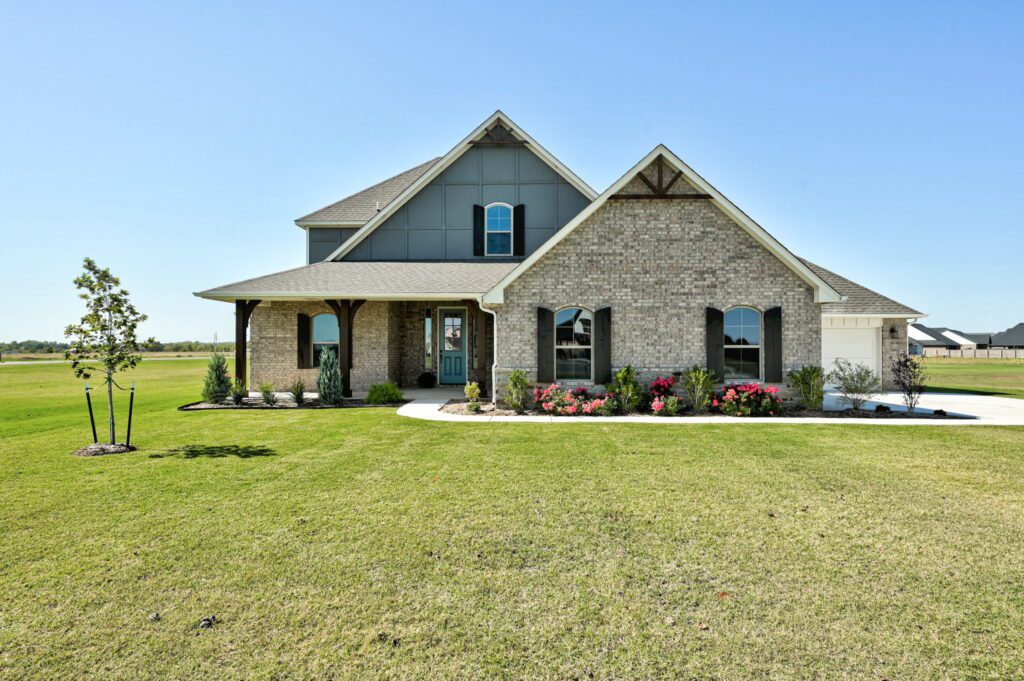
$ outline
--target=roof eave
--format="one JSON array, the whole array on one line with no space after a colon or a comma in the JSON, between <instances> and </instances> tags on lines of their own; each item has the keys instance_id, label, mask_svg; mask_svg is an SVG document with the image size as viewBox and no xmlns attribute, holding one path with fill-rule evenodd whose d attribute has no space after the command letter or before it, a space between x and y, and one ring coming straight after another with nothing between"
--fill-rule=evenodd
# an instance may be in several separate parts
<instances>
[{"instance_id":1,"label":"roof eave","mask_svg":"<svg viewBox=\"0 0 1024 681\"><path fill-rule=\"evenodd\" d=\"M233 302L239 300L279 301L352 299L374 301L447 301L471 299L476 300L481 298L483 292L406 292L383 294L346 291L296 292L222 291L200 291L192 294L203 299L224 302Z\"/></svg>"}]
</instances>

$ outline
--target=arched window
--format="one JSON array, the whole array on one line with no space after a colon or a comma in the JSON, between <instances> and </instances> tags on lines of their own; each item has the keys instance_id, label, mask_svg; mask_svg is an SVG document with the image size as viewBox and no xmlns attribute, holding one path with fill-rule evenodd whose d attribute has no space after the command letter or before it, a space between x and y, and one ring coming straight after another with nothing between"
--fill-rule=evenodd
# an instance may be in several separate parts
<instances>
[{"instance_id":1,"label":"arched window","mask_svg":"<svg viewBox=\"0 0 1024 681\"><path fill-rule=\"evenodd\" d=\"M555 380L592 380L592 338L593 316L591 312L583 308L565 308L555 313Z\"/></svg>"},{"instance_id":2,"label":"arched window","mask_svg":"<svg viewBox=\"0 0 1024 681\"><path fill-rule=\"evenodd\" d=\"M313 367L319 367L321 351L328 348L332 349L336 357L338 357L339 347L339 329L336 315L326 313L313 316L312 323Z\"/></svg>"},{"instance_id":3,"label":"arched window","mask_svg":"<svg viewBox=\"0 0 1024 681\"><path fill-rule=\"evenodd\" d=\"M758 310L747 307L735 307L724 312L724 366L726 379L744 379L759 380L761 376L760 367L761 325L761 314Z\"/></svg>"},{"instance_id":4,"label":"arched window","mask_svg":"<svg viewBox=\"0 0 1024 681\"><path fill-rule=\"evenodd\" d=\"M502 203L492 203L485 207L485 255L492 256L512 256L512 206Z\"/></svg>"}]
</instances>

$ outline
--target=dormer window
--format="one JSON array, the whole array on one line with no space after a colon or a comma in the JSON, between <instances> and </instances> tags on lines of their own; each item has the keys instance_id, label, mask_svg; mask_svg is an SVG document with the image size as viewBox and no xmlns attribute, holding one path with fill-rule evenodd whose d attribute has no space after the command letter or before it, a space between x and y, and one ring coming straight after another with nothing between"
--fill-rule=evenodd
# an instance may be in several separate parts
<instances>
[{"instance_id":1,"label":"dormer window","mask_svg":"<svg viewBox=\"0 0 1024 681\"><path fill-rule=\"evenodd\" d=\"M512 232L513 222L511 205L503 203L494 203L485 207L485 240L487 256L512 256Z\"/></svg>"}]
</instances>

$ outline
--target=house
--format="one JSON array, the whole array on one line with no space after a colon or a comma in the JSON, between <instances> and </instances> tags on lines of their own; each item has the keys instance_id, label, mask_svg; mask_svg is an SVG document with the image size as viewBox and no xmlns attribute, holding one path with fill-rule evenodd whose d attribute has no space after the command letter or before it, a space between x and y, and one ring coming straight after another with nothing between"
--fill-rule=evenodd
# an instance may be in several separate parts
<instances>
[{"instance_id":1,"label":"house","mask_svg":"<svg viewBox=\"0 0 1024 681\"><path fill-rule=\"evenodd\" d=\"M1015 349L1020 349L1024 348L1024 323L1020 323L1004 331L991 335L991 347Z\"/></svg>"},{"instance_id":2,"label":"house","mask_svg":"<svg viewBox=\"0 0 1024 681\"><path fill-rule=\"evenodd\" d=\"M907 350L908 322L924 315L793 254L665 146L656 146L600 195L499 110L445 154L296 220L306 237L306 265L198 292L198 297L234 303L236 318L236 375L246 380L246 327L250 327L251 383L270 381L281 389L298 379L315 386L320 350L337 349L346 393L389 379L409 387L424 372L434 373L441 385L459 385L474 379L487 391L503 384L512 369L525 370L532 381L588 385L607 383L617 369L629 364L646 379L695 365L712 367L720 381L758 381L783 384L787 370L810 364L830 366L838 357L865 364L889 382L884 360Z\"/></svg>"},{"instance_id":3,"label":"house","mask_svg":"<svg viewBox=\"0 0 1024 681\"><path fill-rule=\"evenodd\" d=\"M911 323L908 329L910 354L927 356L936 355L946 355L948 350L972 350L989 348L990 340L990 334L970 334L944 327L929 327L919 323Z\"/></svg>"}]
</instances>

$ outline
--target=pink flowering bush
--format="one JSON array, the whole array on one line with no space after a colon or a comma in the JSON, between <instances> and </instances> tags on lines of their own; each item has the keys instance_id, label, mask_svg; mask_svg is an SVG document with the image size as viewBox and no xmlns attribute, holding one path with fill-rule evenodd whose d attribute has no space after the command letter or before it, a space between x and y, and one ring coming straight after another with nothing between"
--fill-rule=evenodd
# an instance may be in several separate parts
<instances>
[{"instance_id":1,"label":"pink flowering bush","mask_svg":"<svg viewBox=\"0 0 1024 681\"><path fill-rule=\"evenodd\" d=\"M751 383L726 385L716 396L712 402L712 407L724 414L732 416L773 416L779 413L781 409L781 401L778 388L770 385L766 386Z\"/></svg>"},{"instance_id":2,"label":"pink flowering bush","mask_svg":"<svg viewBox=\"0 0 1024 681\"><path fill-rule=\"evenodd\" d=\"M565 416L600 415L610 415L614 413L615 405L614 396L607 394L591 396L586 388L581 387L564 389L556 383L544 388L535 388L533 392L534 402L539 410L552 415Z\"/></svg>"},{"instance_id":3,"label":"pink flowering bush","mask_svg":"<svg viewBox=\"0 0 1024 681\"><path fill-rule=\"evenodd\" d=\"M681 406L680 399L672 393L664 397L654 397L651 403L652 412L656 415L663 416L673 416L679 413Z\"/></svg>"}]
</instances>

